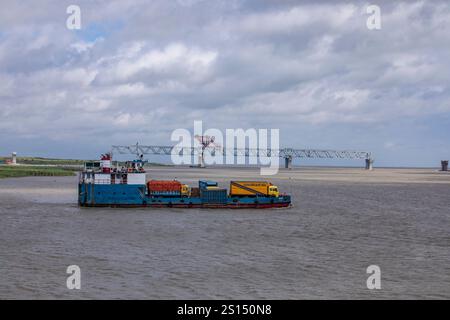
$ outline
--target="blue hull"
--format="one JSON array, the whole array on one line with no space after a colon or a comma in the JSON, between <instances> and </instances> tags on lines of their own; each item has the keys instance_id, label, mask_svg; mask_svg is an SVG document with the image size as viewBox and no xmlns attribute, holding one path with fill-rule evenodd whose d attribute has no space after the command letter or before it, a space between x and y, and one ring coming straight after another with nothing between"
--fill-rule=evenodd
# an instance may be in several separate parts
<instances>
[{"instance_id":1,"label":"blue hull","mask_svg":"<svg viewBox=\"0 0 450 320\"><path fill-rule=\"evenodd\" d=\"M204 199L201 197L162 197L150 196L146 194L146 185L130 185L122 184L110 185L79 183L78 202L80 206L89 207L165 207L192 208L232 208L236 209L243 208L272 208L289 207L291 204L291 199L288 195L277 197L267 197L263 196L251 197L232 197L228 196L224 199L220 199L215 202L210 199Z\"/></svg>"}]
</instances>

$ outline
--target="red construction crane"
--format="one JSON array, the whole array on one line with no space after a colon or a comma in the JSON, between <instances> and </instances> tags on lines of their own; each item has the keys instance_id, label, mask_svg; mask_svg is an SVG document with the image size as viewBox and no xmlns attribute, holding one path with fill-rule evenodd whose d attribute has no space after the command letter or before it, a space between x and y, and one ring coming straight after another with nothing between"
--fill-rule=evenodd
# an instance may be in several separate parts
<instances>
[{"instance_id":1,"label":"red construction crane","mask_svg":"<svg viewBox=\"0 0 450 320\"><path fill-rule=\"evenodd\" d=\"M198 166L201 167L205 167L204 159L204 155L205 149L212 150L210 149L218 150L222 150L222 146L219 144L215 142L215 137L206 135L205 136L201 135L195 135L195 139L200 143L201 147L201 152L199 152L198 162Z\"/></svg>"}]
</instances>

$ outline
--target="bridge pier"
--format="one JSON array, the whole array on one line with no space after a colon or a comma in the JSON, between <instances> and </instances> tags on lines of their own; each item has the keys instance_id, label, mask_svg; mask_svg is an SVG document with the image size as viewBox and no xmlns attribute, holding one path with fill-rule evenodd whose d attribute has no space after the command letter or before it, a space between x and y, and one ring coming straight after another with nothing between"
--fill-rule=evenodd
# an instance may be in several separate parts
<instances>
[{"instance_id":1,"label":"bridge pier","mask_svg":"<svg viewBox=\"0 0 450 320\"><path fill-rule=\"evenodd\" d=\"M366 159L365 160L365 169L368 170L373 170L373 164L374 160L370 158Z\"/></svg>"},{"instance_id":2,"label":"bridge pier","mask_svg":"<svg viewBox=\"0 0 450 320\"><path fill-rule=\"evenodd\" d=\"M292 169L292 156L287 156L283 159L285 159L285 168L288 169Z\"/></svg>"}]
</instances>

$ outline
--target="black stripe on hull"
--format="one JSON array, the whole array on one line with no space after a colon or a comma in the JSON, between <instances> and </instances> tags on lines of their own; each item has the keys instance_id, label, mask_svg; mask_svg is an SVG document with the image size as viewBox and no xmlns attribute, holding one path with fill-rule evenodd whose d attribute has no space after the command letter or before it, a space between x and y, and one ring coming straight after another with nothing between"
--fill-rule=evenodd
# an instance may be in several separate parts
<instances>
[{"instance_id":1,"label":"black stripe on hull","mask_svg":"<svg viewBox=\"0 0 450 320\"><path fill-rule=\"evenodd\" d=\"M82 207L98 207L123 208L193 208L210 209L214 208L219 209L262 209L279 208L283 208L290 207L292 203L270 203L266 204L171 204L173 205L165 204L138 204L134 205L126 204L78 204Z\"/></svg>"}]
</instances>

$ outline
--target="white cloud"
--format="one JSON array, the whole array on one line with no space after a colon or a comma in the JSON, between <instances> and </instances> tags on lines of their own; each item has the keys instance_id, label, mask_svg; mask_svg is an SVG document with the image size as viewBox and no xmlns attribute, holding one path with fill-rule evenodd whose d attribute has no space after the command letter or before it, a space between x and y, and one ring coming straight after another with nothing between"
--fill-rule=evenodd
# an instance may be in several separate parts
<instances>
[{"instance_id":1,"label":"white cloud","mask_svg":"<svg viewBox=\"0 0 450 320\"><path fill-rule=\"evenodd\" d=\"M95 78L98 72L97 70L89 70L85 68L73 68L75 69L70 69L63 72L62 72L60 80L63 81L68 84L71 83L81 85L82 87L86 87L90 85Z\"/></svg>"},{"instance_id":2,"label":"white cloud","mask_svg":"<svg viewBox=\"0 0 450 320\"><path fill-rule=\"evenodd\" d=\"M195 118L226 126L270 127L272 123L283 131L309 127L312 133L318 125L332 127L347 124L373 135L380 125L396 124L399 120L432 117L439 120L450 112L450 63L447 56L450 51L450 9L445 1L382 2L382 30L370 32L366 27L365 4L329 1L305 4L285 2L191 1L180 4L166 1L88 2L82 6L83 30L74 32L65 28L65 8L51 1L27 2L28 7L12 1L4 5L0 17L0 128L2 134L13 133L15 138L38 136L42 139L69 138L93 135L103 144L111 144L110 139L133 139L170 136L167 131L182 126ZM384 149L385 139L378 144Z\"/></svg>"},{"instance_id":3,"label":"white cloud","mask_svg":"<svg viewBox=\"0 0 450 320\"><path fill-rule=\"evenodd\" d=\"M357 14L357 7L352 4L346 4L344 5L312 5L300 6L274 12L251 14L242 19L238 26L239 31L261 34L282 33L295 31L298 32L306 28L311 27L315 24L334 28L344 26L353 17Z\"/></svg>"},{"instance_id":4,"label":"white cloud","mask_svg":"<svg viewBox=\"0 0 450 320\"><path fill-rule=\"evenodd\" d=\"M179 43L175 44L170 44L162 50L151 50L141 55L141 56L119 61L115 70L117 77L121 79L127 79L140 72L146 72L165 73L173 71L183 71L192 74L204 73L217 58L217 52L203 50L196 48L189 48L182 44Z\"/></svg>"},{"instance_id":5,"label":"white cloud","mask_svg":"<svg viewBox=\"0 0 450 320\"><path fill-rule=\"evenodd\" d=\"M370 118L364 119L363 116L371 111L366 109L366 103L370 94L370 90L361 90L347 89L338 84L322 82L314 82L304 85L300 85L295 87L288 91L259 94L239 102L235 105L228 107L226 112L236 114L242 117L257 117L266 118L269 122L275 118L284 118L286 122L308 122L312 123L335 122L351 122L371 121L376 119Z\"/></svg>"},{"instance_id":6,"label":"white cloud","mask_svg":"<svg viewBox=\"0 0 450 320\"><path fill-rule=\"evenodd\" d=\"M127 126L130 124L131 115L128 113L124 113L126 114L121 114L117 116L117 117L114 121L115 124L117 125L126 127Z\"/></svg>"}]
</instances>

